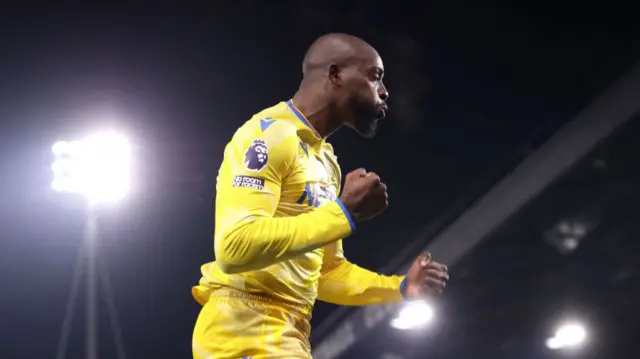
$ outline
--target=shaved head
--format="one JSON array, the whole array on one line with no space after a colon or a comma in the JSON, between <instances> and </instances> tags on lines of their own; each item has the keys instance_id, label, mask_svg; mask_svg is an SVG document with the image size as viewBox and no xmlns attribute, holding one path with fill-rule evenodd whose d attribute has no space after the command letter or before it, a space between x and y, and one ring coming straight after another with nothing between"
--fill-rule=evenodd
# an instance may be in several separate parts
<instances>
[{"instance_id":1,"label":"shaved head","mask_svg":"<svg viewBox=\"0 0 640 359\"><path fill-rule=\"evenodd\" d=\"M318 70L326 72L331 65L347 66L380 56L373 47L363 40L357 37L351 35L340 33L330 33L322 36L315 40L306 52L302 65L303 77L309 75Z\"/></svg>"},{"instance_id":2,"label":"shaved head","mask_svg":"<svg viewBox=\"0 0 640 359\"><path fill-rule=\"evenodd\" d=\"M302 66L303 77L298 97L305 95L315 104L309 107L323 107L330 113L328 121L336 121L328 127L338 128L344 125L352 128L365 137L371 137L375 134L378 120L385 117L387 109L386 101L388 97L388 93L382 81L384 74L384 66L378 53L371 45L359 38L351 35L340 33L331 33L320 37L314 41L305 54Z\"/></svg>"}]
</instances>

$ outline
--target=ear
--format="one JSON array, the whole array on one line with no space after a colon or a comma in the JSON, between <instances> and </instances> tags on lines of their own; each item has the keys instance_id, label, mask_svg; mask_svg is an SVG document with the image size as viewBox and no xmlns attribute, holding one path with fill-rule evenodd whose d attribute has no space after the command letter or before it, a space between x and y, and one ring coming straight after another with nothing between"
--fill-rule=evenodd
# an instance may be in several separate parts
<instances>
[{"instance_id":1,"label":"ear","mask_svg":"<svg viewBox=\"0 0 640 359\"><path fill-rule=\"evenodd\" d=\"M329 74L329 79L334 85L339 86L341 85L342 75L342 69L339 65L335 64L331 64L329 67L328 76Z\"/></svg>"}]
</instances>

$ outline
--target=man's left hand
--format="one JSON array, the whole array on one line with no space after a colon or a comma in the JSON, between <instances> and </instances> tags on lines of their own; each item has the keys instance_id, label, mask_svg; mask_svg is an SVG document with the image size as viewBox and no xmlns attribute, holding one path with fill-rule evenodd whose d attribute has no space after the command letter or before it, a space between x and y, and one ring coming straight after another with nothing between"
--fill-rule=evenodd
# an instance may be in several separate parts
<instances>
[{"instance_id":1,"label":"man's left hand","mask_svg":"<svg viewBox=\"0 0 640 359\"><path fill-rule=\"evenodd\" d=\"M430 253L424 253L415 260L407 275L404 290L404 295L407 300L420 300L429 298L435 295L441 294L445 287L449 279L446 266L431 259Z\"/></svg>"}]
</instances>

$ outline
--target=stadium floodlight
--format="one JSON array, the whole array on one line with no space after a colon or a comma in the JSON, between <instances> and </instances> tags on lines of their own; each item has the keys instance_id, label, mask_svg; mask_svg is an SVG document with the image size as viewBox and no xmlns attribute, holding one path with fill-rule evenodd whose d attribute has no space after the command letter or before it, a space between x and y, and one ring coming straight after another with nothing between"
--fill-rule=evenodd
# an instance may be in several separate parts
<instances>
[{"instance_id":1,"label":"stadium floodlight","mask_svg":"<svg viewBox=\"0 0 640 359\"><path fill-rule=\"evenodd\" d=\"M106 268L97 268L99 230L98 211L94 211L94 205L107 202L118 202L128 194L130 188L131 166L131 149L126 137L114 132L104 132L92 135L82 140L56 142L51 148L54 158L51 168L53 175L51 186L54 191L82 194L91 206L87 206L84 239L86 245L79 253L70 295L65 314L57 358L61 359L65 357L76 298L83 270L86 264L86 303L85 358L90 359L98 359L98 282L101 281L104 289L117 347L119 359L124 357L121 339L119 333L116 314L106 277Z\"/></svg>"},{"instance_id":2,"label":"stadium floodlight","mask_svg":"<svg viewBox=\"0 0 640 359\"><path fill-rule=\"evenodd\" d=\"M584 343L587 337L585 327L578 323L565 323L558 328L553 337L547 339L546 344L549 349L554 350L569 348L574 348L578 347Z\"/></svg>"},{"instance_id":3,"label":"stadium floodlight","mask_svg":"<svg viewBox=\"0 0 640 359\"><path fill-rule=\"evenodd\" d=\"M131 151L129 143L125 137L113 132L106 132L91 136L83 140L67 142L63 140L52 145L52 152L54 156L54 161L51 166L53 174L52 189L59 192L66 192L82 194L92 203L105 202L117 202L122 199L128 194L130 187L130 160Z\"/></svg>"},{"instance_id":4,"label":"stadium floodlight","mask_svg":"<svg viewBox=\"0 0 640 359\"><path fill-rule=\"evenodd\" d=\"M423 327L430 322L433 316L433 308L426 303L421 301L416 301L414 302L408 302L400 311L397 317L391 320L390 324L393 328L401 330L417 329Z\"/></svg>"}]
</instances>

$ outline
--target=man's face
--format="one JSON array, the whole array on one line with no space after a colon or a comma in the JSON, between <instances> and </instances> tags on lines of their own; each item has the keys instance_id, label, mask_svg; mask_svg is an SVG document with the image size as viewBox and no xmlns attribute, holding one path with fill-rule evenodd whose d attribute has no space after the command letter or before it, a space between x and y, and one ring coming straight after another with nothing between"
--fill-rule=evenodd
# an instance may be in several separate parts
<instances>
[{"instance_id":1,"label":"man's face","mask_svg":"<svg viewBox=\"0 0 640 359\"><path fill-rule=\"evenodd\" d=\"M347 125L353 128L361 135L367 138L371 138L375 135L377 128L377 121L385 117L388 108L386 102L389 95L383 83L384 69L381 58L376 54L369 59L345 69L345 79L344 94L346 97L346 110L349 112Z\"/></svg>"}]
</instances>

